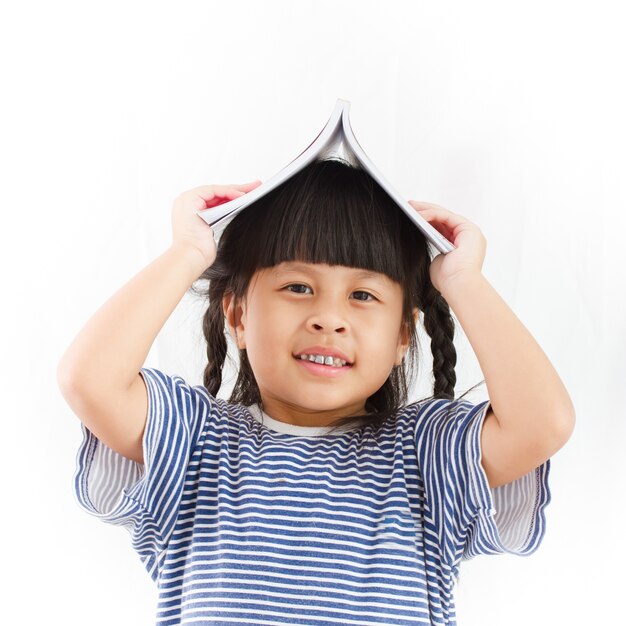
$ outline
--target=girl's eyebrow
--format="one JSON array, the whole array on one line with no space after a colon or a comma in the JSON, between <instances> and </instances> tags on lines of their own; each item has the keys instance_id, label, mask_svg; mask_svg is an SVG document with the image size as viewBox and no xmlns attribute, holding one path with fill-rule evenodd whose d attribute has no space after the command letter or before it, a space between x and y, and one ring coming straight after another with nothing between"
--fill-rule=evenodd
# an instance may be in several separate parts
<instances>
[{"instance_id":1,"label":"girl's eyebrow","mask_svg":"<svg viewBox=\"0 0 626 626\"><path fill-rule=\"evenodd\" d=\"M311 266L299 263L293 263L288 266L280 268L275 267L272 271L271 274L275 276L292 273L302 273L319 274L318 270ZM384 275L366 270L360 270L354 269L352 279L371 279L376 280L382 283L387 283L389 279Z\"/></svg>"}]
</instances>

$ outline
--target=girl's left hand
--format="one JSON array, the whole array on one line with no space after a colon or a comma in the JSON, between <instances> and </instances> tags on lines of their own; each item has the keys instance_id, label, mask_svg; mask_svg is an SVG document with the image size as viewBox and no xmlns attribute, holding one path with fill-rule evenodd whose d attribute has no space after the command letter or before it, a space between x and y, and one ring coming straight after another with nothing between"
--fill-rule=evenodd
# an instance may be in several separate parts
<instances>
[{"instance_id":1,"label":"girl's left hand","mask_svg":"<svg viewBox=\"0 0 626 626\"><path fill-rule=\"evenodd\" d=\"M429 269L431 280L436 289L443 294L451 280L462 274L480 274L486 251L486 240L480 229L472 222L460 215L434 204L409 200L409 202L428 223L457 247L453 250L445 254L441 253L434 258Z\"/></svg>"}]
</instances>

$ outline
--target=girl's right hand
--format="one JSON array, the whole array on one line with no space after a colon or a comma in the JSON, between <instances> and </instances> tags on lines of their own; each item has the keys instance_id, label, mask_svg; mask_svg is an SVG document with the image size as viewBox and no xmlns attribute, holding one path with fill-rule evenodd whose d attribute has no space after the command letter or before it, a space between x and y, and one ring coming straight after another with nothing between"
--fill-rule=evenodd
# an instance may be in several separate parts
<instances>
[{"instance_id":1,"label":"girl's right hand","mask_svg":"<svg viewBox=\"0 0 626 626\"><path fill-rule=\"evenodd\" d=\"M195 212L219 205L241 196L259 186L262 181L257 180L245 184L237 185L207 185L194 188L179 195L174 202L172 213L172 245L178 245L198 251L207 268L215 261L217 250L212 228Z\"/></svg>"}]
</instances>

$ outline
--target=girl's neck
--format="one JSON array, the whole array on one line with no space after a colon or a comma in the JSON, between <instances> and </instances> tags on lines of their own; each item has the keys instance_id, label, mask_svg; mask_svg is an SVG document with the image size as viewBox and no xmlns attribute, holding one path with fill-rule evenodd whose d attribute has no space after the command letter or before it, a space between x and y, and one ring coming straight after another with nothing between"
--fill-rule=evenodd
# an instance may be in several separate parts
<instances>
[{"instance_id":1,"label":"girl's neck","mask_svg":"<svg viewBox=\"0 0 626 626\"><path fill-rule=\"evenodd\" d=\"M254 418L259 423L269 430L282 434L307 437L318 437L327 435L332 429L334 434L342 434L349 431L356 430L365 424L367 420L361 420L356 423L342 426L335 429L331 426L303 426L277 420L262 410L259 404L254 404L248 407L249 412Z\"/></svg>"},{"instance_id":2,"label":"girl's neck","mask_svg":"<svg viewBox=\"0 0 626 626\"><path fill-rule=\"evenodd\" d=\"M311 410L300 407L285 406L278 401L267 399L261 400L258 405L261 411L276 421L294 426L308 428L325 428L333 426L338 419L366 414L369 412L365 409L364 403L358 403L351 407L342 407L325 411Z\"/></svg>"}]
</instances>

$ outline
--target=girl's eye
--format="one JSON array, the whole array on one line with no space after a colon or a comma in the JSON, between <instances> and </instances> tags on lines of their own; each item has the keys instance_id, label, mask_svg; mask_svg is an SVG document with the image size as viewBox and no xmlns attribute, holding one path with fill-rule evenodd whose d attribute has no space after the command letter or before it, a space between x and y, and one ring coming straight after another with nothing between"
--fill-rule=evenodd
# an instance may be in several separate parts
<instances>
[{"instance_id":1,"label":"girl's eye","mask_svg":"<svg viewBox=\"0 0 626 626\"><path fill-rule=\"evenodd\" d=\"M371 294L367 292L363 291L356 291L352 293L359 294L363 294L366 296L370 296L372 300L373 300L377 299ZM367 299L362 298L357 298L358 300L365 301L372 301Z\"/></svg>"},{"instance_id":2,"label":"girl's eye","mask_svg":"<svg viewBox=\"0 0 626 626\"><path fill-rule=\"evenodd\" d=\"M292 287L303 287L306 289L311 289L307 286L302 284L290 284L292 285L288 285L284 288L289 290ZM301 291L296 291L293 293L304 293Z\"/></svg>"}]
</instances>

